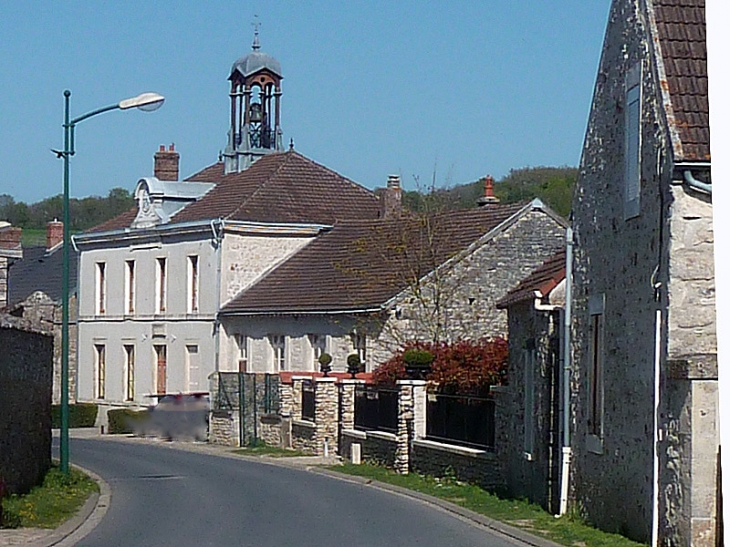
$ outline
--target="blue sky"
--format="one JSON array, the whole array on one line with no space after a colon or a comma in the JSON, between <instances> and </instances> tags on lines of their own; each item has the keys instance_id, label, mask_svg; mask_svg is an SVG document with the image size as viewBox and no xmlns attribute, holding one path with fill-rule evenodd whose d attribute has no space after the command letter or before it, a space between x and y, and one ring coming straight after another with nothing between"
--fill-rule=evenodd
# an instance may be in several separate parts
<instances>
[{"instance_id":1,"label":"blue sky","mask_svg":"<svg viewBox=\"0 0 730 547\"><path fill-rule=\"evenodd\" d=\"M48 150L62 147L63 89L72 90L72 117L148 90L159 92L168 98L163 108L151 114L134 111L108 113L79 124L71 170L72 196L103 195L116 185L132 190L139 177L151 175L153 154L160 144L174 143L181 154L181 173L184 177L214 162L226 141L229 111L227 76L234 61L251 50L253 14L259 15L261 49L280 60L284 74L282 116L285 143L294 138L296 150L368 187L384 186L388 173L400 174L406 188L415 188L414 176L427 185L435 174L439 187L472 181L488 173L499 179L513 167L578 164L610 0L452 1L236 1L176 2L164 0L112 2L27 0L0 4L0 167L0 192L31 203L61 192L62 164Z\"/></svg>"}]
</instances>

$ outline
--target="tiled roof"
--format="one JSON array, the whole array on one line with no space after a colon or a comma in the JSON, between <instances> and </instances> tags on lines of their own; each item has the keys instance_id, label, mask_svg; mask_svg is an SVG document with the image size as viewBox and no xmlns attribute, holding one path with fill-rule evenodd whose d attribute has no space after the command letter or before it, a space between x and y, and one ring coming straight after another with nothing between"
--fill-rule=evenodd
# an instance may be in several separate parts
<instances>
[{"instance_id":1,"label":"tiled roof","mask_svg":"<svg viewBox=\"0 0 730 547\"><path fill-rule=\"evenodd\" d=\"M188 205L171 219L171 224L189 221L195 221L221 218L227 220L280 223L306 223L331 225L346 220L361 219L378 219L380 212L380 202L373 192L294 151L265 155L244 171L225 175L223 163L216 163L189 177L185 181L213 182L217 185L199 200ZM90 230L103 231L129 227L138 212L136 207Z\"/></svg>"},{"instance_id":2,"label":"tiled roof","mask_svg":"<svg viewBox=\"0 0 730 547\"><path fill-rule=\"evenodd\" d=\"M705 0L653 0L658 37L666 79L666 84L670 97L674 118L674 124L681 143L682 157L674 158L678 161L710 161L710 142L705 15Z\"/></svg>"},{"instance_id":3,"label":"tiled roof","mask_svg":"<svg viewBox=\"0 0 730 547\"><path fill-rule=\"evenodd\" d=\"M536 292L543 296L548 295L565 277L566 254L564 248L548 259L527 277L519 283L519 285L507 293L497 304L497 308L502 309L507 308L509 305L536 297Z\"/></svg>"},{"instance_id":4,"label":"tiled roof","mask_svg":"<svg viewBox=\"0 0 730 547\"><path fill-rule=\"evenodd\" d=\"M8 270L8 307L12 307L25 299L36 291L42 291L56 302L60 302L62 295L62 273L63 255L62 246L58 246L50 254L46 254L46 248L41 246L23 248L23 259L15 261ZM69 277L71 292L75 291L76 286L78 255L72 246L70 250Z\"/></svg>"},{"instance_id":5,"label":"tiled roof","mask_svg":"<svg viewBox=\"0 0 730 547\"><path fill-rule=\"evenodd\" d=\"M467 247L494 228L528 207L524 204L488 205L478 209L454 211L431 217L412 217L372 221L347 222L337 225L329 232L319 237L252 287L243 291L223 308L223 313L300 313L375 309Z\"/></svg>"}]
</instances>

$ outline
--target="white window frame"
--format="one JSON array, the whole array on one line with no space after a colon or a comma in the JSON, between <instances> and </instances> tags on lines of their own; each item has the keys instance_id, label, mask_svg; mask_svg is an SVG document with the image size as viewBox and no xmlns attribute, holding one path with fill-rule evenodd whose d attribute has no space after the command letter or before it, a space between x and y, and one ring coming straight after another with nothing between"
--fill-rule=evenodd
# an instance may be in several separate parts
<instances>
[{"instance_id":1,"label":"white window frame","mask_svg":"<svg viewBox=\"0 0 730 547\"><path fill-rule=\"evenodd\" d=\"M135 397L135 384L136 380L135 375L135 371L136 349L134 344L124 342L123 347L125 365L124 366L124 401L134 401Z\"/></svg>"},{"instance_id":2,"label":"white window frame","mask_svg":"<svg viewBox=\"0 0 730 547\"><path fill-rule=\"evenodd\" d=\"M250 350L249 341L249 336L240 333L235 335L237 355L237 370L240 372L247 372L248 370Z\"/></svg>"},{"instance_id":3,"label":"white window frame","mask_svg":"<svg viewBox=\"0 0 730 547\"><path fill-rule=\"evenodd\" d=\"M125 260L125 289L124 298L125 314L130 315L135 313L136 287L136 275L135 267L136 265L135 260Z\"/></svg>"},{"instance_id":4,"label":"white window frame","mask_svg":"<svg viewBox=\"0 0 730 547\"><path fill-rule=\"evenodd\" d=\"M106 346L104 343L94 342L94 349L95 371L95 398L102 400L106 398Z\"/></svg>"},{"instance_id":5,"label":"white window frame","mask_svg":"<svg viewBox=\"0 0 730 547\"><path fill-rule=\"evenodd\" d=\"M106 262L101 262L96 262L95 269L95 315L106 315L107 294Z\"/></svg>"},{"instance_id":6,"label":"white window frame","mask_svg":"<svg viewBox=\"0 0 730 547\"><path fill-rule=\"evenodd\" d=\"M587 447L589 451L598 454L603 454L605 415L604 397L605 393L605 347L604 343L605 319L605 294L589 296L589 314L590 322L589 326L588 397L588 428Z\"/></svg>"},{"instance_id":7,"label":"white window frame","mask_svg":"<svg viewBox=\"0 0 730 547\"><path fill-rule=\"evenodd\" d=\"M327 352L328 342L327 335L317 334L308 334L308 338L312 352L311 351L312 359L312 365L315 371L319 369L319 358L322 354Z\"/></svg>"},{"instance_id":8,"label":"white window frame","mask_svg":"<svg viewBox=\"0 0 730 547\"><path fill-rule=\"evenodd\" d=\"M166 312L167 304L167 286L168 282L167 267L167 257L157 257L155 262L156 266L155 287L155 311L158 315Z\"/></svg>"},{"instance_id":9,"label":"white window frame","mask_svg":"<svg viewBox=\"0 0 730 547\"><path fill-rule=\"evenodd\" d=\"M624 162L624 216L625 220L636 217L640 214L641 171L642 123L642 87L641 83L642 73L641 63L637 63L629 69L626 76L625 95Z\"/></svg>"},{"instance_id":10,"label":"white window frame","mask_svg":"<svg viewBox=\"0 0 730 547\"><path fill-rule=\"evenodd\" d=\"M287 370L288 366L287 349L287 337L284 335L269 335L269 340L271 345L272 351L273 371L279 372Z\"/></svg>"},{"instance_id":11,"label":"white window frame","mask_svg":"<svg viewBox=\"0 0 730 547\"><path fill-rule=\"evenodd\" d=\"M200 263L198 255L189 255L187 262L187 285L188 289L187 308L188 313L198 313L200 305L199 298L200 294L199 289L200 284L199 282L200 276L199 265Z\"/></svg>"}]
</instances>

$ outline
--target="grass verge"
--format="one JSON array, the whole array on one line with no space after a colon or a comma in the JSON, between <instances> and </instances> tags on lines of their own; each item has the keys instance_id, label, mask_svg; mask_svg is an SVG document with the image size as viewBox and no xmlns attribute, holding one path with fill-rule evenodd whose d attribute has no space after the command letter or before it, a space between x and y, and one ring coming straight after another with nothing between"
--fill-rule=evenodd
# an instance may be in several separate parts
<instances>
[{"instance_id":1,"label":"grass verge","mask_svg":"<svg viewBox=\"0 0 730 547\"><path fill-rule=\"evenodd\" d=\"M282 457L293 457L310 456L312 455L295 450L276 447L267 445L262 443L234 450L233 452L239 454L255 456Z\"/></svg>"},{"instance_id":2,"label":"grass verge","mask_svg":"<svg viewBox=\"0 0 730 547\"><path fill-rule=\"evenodd\" d=\"M15 528L20 527L55 528L69 518L75 515L92 493L99 490L97 483L80 471L72 468L68 476L64 475L55 464L47 473L42 485L34 488L28 494L21 496L14 495L2 500L3 510L3 527Z\"/></svg>"},{"instance_id":3,"label":"grass verge","mask_svg":"<svg viewBox=\"0 0 730 547\"><path fill-rule=\"evenodd\" d=\"M644 544L637 543L619 535L606 533L589 526L576 516L568 515L557 518L543 510L540 506L521 500L503 499L474 485L464 483L451 478L437 478L415 474L399 475L386 468L368 464L357 465L344 464L329 467L329 469L347 474L364 477L416 491L442 499L534 534L570 547L643 547Z\"/></svg>"}]
</instances>

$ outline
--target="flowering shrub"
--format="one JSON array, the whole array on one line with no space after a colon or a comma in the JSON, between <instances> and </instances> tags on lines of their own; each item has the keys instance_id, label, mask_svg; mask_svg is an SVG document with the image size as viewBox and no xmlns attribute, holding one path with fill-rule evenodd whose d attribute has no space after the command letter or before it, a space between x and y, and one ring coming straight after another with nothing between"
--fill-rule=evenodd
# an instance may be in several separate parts
<instances>
[{"instance_id":1,"label":"flowering shrub","mask_svg":"<svg viewBox=\"0 0 730 547\"><path fill-rule=\"evenodd\" d=\"M486 392L491 385L503 385L506 381L508 358L508 343L504 338L498 337L493 339L463 340L452 343L441 342L437 343L416 341L408 343L390 359L378 367L373 373L373 382L381 384L393 384L396 380L407 378L403 356L406 351L414 349L429 351L434 357L427 380L438 383L440 388L446 391L465 393L473 393Z\"/></svg>"}]
</instances>

